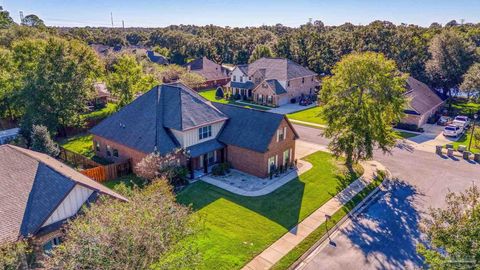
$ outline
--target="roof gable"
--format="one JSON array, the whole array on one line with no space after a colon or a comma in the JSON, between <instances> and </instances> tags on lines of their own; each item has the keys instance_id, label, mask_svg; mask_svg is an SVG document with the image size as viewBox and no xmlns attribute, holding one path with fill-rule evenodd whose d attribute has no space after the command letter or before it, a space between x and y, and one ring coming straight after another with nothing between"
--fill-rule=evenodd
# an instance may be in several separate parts
<instances>
[{"instance_id":1,"label":"roof gable","mask_svg":"<svg viewBox=\"0 0 480 270\"><path fill-rule=\"evenodd\" d=\"M315 76L316 73L288 59L282 58L261 58L243 68L250 77L254 74L259 70L266 70L261 72L265 74L265 79L276 79L281 81L285 81L290 80L296 78L310 76Z\"/></svg>"},{"instance_id":2,"label":"roof gable","mask_svg":"<svg viewBox=\"0 0 480 270\"><path fill-rule=\"evenodd\" d=\"M217 139L226 144L233 145L259 152L266 152L271 141L284 117L283 115L274 113L230 105L215 103L214 106L227 115L229 119Z\"/></svg>"},{"instance_id":3,"label":"roof gable","mask_svg":"<svg viewBox=\"0 0 480 270\"><path fill-rule=\"evenodd\" d=\"M417 80L410 76L407 80L407 91L405 94L408 100L407 113L411 113L413 111L421 115L422 114L426 113L440 104L444 101L436 94L437 93L425 84Z\"/></svg>"}]
</instances>

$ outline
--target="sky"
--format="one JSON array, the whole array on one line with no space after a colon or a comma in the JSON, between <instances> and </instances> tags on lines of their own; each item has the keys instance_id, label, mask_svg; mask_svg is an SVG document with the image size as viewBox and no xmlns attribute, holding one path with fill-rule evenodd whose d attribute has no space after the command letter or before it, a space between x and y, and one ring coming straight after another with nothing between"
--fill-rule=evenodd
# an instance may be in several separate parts
<instances>
[{"instance_id":1,"label":"sky","mask_svg":"<svg viewBox=\"0 0 480 270\"><path fill-rule=\"evenodd\" d=\"M451 20L480 23L480 0L350 0L296 0L292 1L278 0L255 1L251 0L163 0L159 1L133 0L21 0L0 0L0 6L9 11L15 21L19 22L19 12L23 11L23 15L35 14L44 20L47 26L111 26L111 12L115 27L121 27L123 19L125 27L161 27L175 24L214 25L235 27L269 25L280 23L287 26L298 26L311 20L321 20L327 25L339 25L346 22L365 25L375 20L387 20L397 24L404 23L428 26L433 22L444 24Z\"/></svg>"}]
</instances>

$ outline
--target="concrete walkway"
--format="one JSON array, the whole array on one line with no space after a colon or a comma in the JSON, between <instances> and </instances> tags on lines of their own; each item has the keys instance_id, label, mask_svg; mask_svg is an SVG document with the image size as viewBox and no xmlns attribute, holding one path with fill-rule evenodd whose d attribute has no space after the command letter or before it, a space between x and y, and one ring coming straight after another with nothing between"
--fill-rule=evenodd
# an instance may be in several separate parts
<instances>
[{"instance_id":1,"label":"concrete walkway","mask_svg":"<svg viewBox=\"0 0 480 270\"><path fill-rule=\"evenodd\" d=\"M285 104L279 107L271 109L270 112L281 114L287 114L294 113L300 111L301 111L317 106L316 102L306 106L299 105L298 103L293 104L289 103L290 104Z\"/></svg>"},{"instance_id":2,"label":"concrete walkway","mask_svg":"<svg viewBox=\"0 0 480 270\"><path fill-rule=\"evenodd\" d=\"M253 197L265 195L270 193L274 191L297 177L302 174L311 169L313 166L312 164L303 160L298 160L298 169L291 171L280 177L269 180L271 183L260 189L256 190L247 190L230 184L230 183L208 175L207 176L203 176L200 180L210 184L226 190L235 194L244 196Z\"/></svg>"},{"instance_id":3,"label":"concrete walkway","mask_svg":"<svg viewBox=\"0 0 480 270\"><path fill-rule=\"evenodd\" d=\"M331 216L340 209L346 203L367 186L374 178L377 170L387 170L384 166L374 160L361 163L364 168L364 175L355 181L342 191L323 205L297 225L251 261L247 265L242 268L245 270L262 270L270 268L304 239L316 229L324 223L326 214Z\"/></svg>"}]
</instances>

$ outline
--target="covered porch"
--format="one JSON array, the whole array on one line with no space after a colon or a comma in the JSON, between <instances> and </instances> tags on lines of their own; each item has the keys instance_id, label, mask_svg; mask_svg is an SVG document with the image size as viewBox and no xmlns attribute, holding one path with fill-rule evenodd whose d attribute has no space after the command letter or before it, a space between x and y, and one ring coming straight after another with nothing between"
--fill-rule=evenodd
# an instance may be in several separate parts
<instances>
[{"instance_id":1,"label":"covered porch","mask_svg":"<svg viewBox=\"0 0 480 270\"><path fill-rule=\"evenodd\" d=\"M206 175L210 173L213 166L218 163L222 163L226 161L226 149L224 144L214 139L195 145L191 146L187 148L187 153L189 157L187 161L187 166L189 170L191 179L195 179Z\"/></svg>"}]
</instances>

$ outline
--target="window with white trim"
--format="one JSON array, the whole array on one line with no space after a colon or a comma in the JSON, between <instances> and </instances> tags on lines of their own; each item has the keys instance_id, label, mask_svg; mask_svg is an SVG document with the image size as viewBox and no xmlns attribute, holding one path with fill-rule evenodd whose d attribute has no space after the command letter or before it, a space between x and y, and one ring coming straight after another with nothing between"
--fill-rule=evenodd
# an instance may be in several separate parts
<instances>
[{"instance_id":1,"label":"window with white trim","mask_svg":"<svg viewBox=\"0 0 480 270\"><path fill-rule=\"evenodd\" d=\"M282 128L277 130L277 142L282 141L286 139L286 127Z\"/></svg>"},{"instance_id":2,"label":"window with white trim","mask_svg":"<svg viewBox=\"0 0 480 270\"><path fill-rule=\"evenodd\" d=\"M291 150L290 152L291 149L288 149L284 151L283 154L283 164L285 167L289 165L288 164L290 163L290 154Z\"/></svg>"},{"instance_id":3,"label":"window with white trim","mask_svg":"<svg viewBox=\"0 0 480 270\"><path fill-rule=\"evenodd\" d=\"M212 129L211 125L207 126L206 126L199 128L199 140L200 140L211 137L212 135Z\"/></svg>"},{"instance_id":4,"label":"window with white trim","mask_svg":"<svg viewBox=\"0 0 480 270\"><path fill-rule=\"evenodd\" d=\"M233 75L233 80L235 83L236 79L236 75Z\"/></svg>"}]
</instances>

